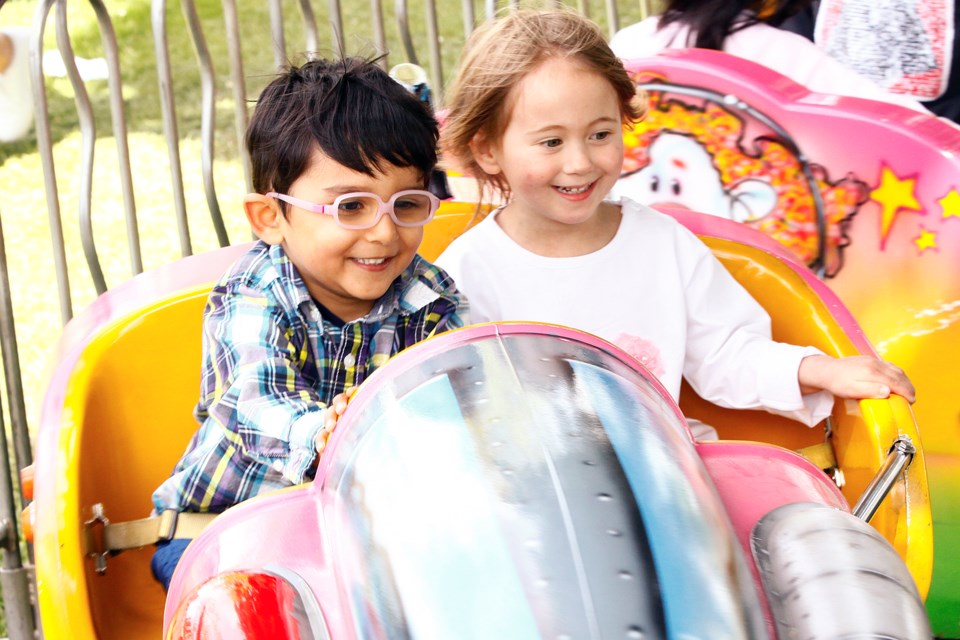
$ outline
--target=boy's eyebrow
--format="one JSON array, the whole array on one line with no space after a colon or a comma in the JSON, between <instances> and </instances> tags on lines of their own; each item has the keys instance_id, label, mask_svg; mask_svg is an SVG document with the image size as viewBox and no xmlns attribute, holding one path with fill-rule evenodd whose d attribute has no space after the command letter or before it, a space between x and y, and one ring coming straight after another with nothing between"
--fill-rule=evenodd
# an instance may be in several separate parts
<instances>
[{"instance_id":1,"label":"boy's eyebrow","mask_svg":"<svg viewBox=\"0 0 960 640\"><path fill-rule=\"evenodd\" d=\"M346 184L344 185L332 185L323 188L326 192L339 195L360 192L370 192L371 188L371 185L362 186L356 185ZM411 183L399 190L407 190L422 189L423 185L422 180L421 182Z\"/></svg>"}]
</instances>

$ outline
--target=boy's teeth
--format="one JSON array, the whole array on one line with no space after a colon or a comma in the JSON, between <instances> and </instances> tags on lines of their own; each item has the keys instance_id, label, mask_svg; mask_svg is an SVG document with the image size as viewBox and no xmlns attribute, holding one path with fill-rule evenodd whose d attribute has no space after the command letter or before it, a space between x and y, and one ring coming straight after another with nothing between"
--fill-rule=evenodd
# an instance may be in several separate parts
<instances>
[{"instance_id":1,"label":"boy's teeth","mask_svg":"<svg viewBox=\"0 0 960 640\"><path fill-rule=\"evenodd\" d=\"M386 260L385 258L373 259L363 259L357 258L356 261L362 264L367 265L376 265L383 264Z\"/></svg>"},{"instance_id":2,"label":"boy's teeth","mask_svg":"<svg viewBox=\"0 0 960 640\"><path fill-rule=\"evenodd\" d=\"M589 190L590 184L577 187L557 187L557 189L564 193L571 194L579 194Z\"/></svg>"}]
</instances>

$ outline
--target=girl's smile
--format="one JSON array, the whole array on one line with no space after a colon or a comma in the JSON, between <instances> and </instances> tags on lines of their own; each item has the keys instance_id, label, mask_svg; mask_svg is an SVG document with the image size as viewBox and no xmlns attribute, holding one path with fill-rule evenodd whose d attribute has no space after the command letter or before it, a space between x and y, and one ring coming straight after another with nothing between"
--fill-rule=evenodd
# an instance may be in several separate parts
<instances>
[{"instance_id":1,"label":"girl's smile","mask_svg":"<svg viewBox=\"0 0 960 640\"><path fill-rule=\"evenodd\" d=\"M596 181L587 184L574 187L569 187L555 186L554 189L571 201L577 201L585 199L589 197L597 183Z\"/></svg>"}]
</instances>

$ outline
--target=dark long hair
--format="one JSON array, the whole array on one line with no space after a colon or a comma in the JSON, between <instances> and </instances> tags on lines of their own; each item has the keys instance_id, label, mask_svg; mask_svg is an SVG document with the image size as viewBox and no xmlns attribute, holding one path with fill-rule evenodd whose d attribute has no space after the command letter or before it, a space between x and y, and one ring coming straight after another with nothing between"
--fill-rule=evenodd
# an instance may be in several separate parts
<instances>
[{"instance_id":1,"label":"dark long hair","mask_svg":"<svg viewBox=\"0 0 960 640\"><path fill-rule=\"evenodd\" d=\"M689 27L694 41L685 44L693 47L717 50L723 50L723 42L730 34L760 22L777 27L787 19L802 11L810 5L813 0L666 0L666 8L660 21L661 27L676 22Z\"/></svg>"}]
</instances>

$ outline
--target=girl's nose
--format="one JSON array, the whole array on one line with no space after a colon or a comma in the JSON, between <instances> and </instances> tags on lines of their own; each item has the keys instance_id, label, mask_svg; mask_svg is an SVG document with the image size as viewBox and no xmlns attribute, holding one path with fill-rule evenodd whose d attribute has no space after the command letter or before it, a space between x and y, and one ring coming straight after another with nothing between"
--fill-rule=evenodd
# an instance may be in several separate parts
<instances>
[{"instance_id":1,"label":"girl's nose","mask_svg":"<svg viewBox=\"0 0 960 640\"><path fill-rule=\"evenodd\" d=\"M572 145L568 147L565 159L565 172L569 174L579 174L586 173L591 170L593 163L588 150L582 145Z\"/></svg>"}]
</instances>

